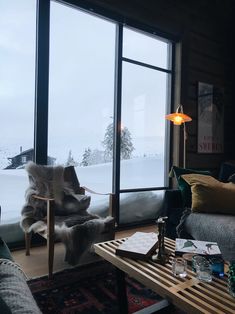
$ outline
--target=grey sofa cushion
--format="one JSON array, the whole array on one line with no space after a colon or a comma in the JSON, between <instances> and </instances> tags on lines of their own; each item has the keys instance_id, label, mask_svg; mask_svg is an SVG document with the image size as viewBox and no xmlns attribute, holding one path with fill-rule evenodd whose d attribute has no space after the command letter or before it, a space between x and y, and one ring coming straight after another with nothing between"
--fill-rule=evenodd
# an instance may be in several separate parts
<instances>
[{"instance_id":1,"label":"grey sofa cushion","mask_svg":"<svg viewBox=\"0 0 235 314\"><path fill-rule=\"evenodd\" d=\"M190 213L185 219L183 223L183 228L186 233L190 235L197 240L206 241L217 242L225 260L235 260L235 216L231 215L214 214L200 213Z\"/></svg>"},{"instance_id":2,"label":"grey sofa cushion","mask_svg":"<svg viewBox=\"0 0 235 314\"><path fill-rule=\"evenodd\" d=\"M25 275L17 264L12 261L5 259L0 259L0 296L5 304L6 304L12 313L17 314L41 314L41 312L37 305L29 288L27 284Z\"/></svg>"}]
</instances>

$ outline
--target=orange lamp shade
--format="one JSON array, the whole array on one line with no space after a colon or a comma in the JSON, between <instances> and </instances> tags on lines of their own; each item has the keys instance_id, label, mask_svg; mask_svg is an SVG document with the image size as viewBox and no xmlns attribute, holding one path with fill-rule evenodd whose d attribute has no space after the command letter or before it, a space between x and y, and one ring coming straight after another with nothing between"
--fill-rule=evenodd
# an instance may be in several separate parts
<instances>
[{"instance_id":1,"label":"orange lamp shade","mask_svg":"<svg viewBox=\"0 0 235 314\"><path fill-rule=\"evenodd\" d=\"M173 125L181 125L183 123L192 121L192 118L187 115L183 113L176 112L171 114L166 115L166 119L171 121L175 124Z\"/></svg>"}]
</instances>

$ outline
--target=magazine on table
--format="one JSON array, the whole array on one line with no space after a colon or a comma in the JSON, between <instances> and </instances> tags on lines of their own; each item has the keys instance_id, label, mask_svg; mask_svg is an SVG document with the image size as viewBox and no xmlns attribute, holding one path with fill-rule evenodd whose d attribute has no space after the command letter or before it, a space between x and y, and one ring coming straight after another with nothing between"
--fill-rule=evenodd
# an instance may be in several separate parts
<instances>
[{"instance_id":1,"label":"magazine on table","mask_svg":"<svg viewBox=\"0 0 235 314\"><path fill-rule=\"evenodd\" d=\"M156 249L157 248L158 236L156 233L152 232L147 233L145 232L136 232L117 247L116 251L116 255L138 259L145 260L147 260Z\"/></svg>"},{"instance_id":2,"label":"magazine on table","mask_svg":"<svg viewBox=\"0 0 235 314\"><path fill-rule=\"evenodd\" d=\"M179 255L186 253L190 253L195 254L204 255L208 256L221 255L221 252L218 246L217 242L201 241L189 239L186 239L176 238L175 243L175 253Z\"/></svg>"}]
</instances>

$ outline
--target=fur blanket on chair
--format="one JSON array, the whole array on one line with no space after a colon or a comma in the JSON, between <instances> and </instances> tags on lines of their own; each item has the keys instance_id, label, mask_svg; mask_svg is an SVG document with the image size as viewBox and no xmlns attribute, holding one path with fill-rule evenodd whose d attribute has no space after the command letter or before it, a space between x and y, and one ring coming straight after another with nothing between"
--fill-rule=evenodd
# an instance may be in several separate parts
<instances>
[{"instance_id":1,"label":"fur blanket on chair","mask_svg":"<svg viewBox=\"0 0 235 314\"><path fill-rule=\"evenodd\" d=\"M47 204L45 200L34 198L33 195L36 195L55 199L51 203L51 207L55 214L55 236L64 243L66 251L65 259L69 264L74 265L78 263L84 254L92 248L92 244L95 243L99 235L110 229L114 224L114 219L111 217L102 218L97 215L92 214L87 211L90 204L90 196L75 194L64 180L64 167L60 166L44 166L29 162L25 168L29 176L29 186L26 191L25 196L26 202L21 211L21 220L20 225L25 232L44 232L47 228Z\"/></svg>"}]
</instances>

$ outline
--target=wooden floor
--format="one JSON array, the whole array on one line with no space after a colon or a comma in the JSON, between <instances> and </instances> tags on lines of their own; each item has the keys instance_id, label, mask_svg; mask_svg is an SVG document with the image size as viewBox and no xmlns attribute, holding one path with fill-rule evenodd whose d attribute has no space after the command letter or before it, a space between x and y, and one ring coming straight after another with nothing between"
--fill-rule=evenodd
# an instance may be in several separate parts
<instances>
[{"instance_id":1,"label":"wooden floor","mask_svg":"<svg viewBox=\"0 0 235 314\"><path fill-rule=\"evenodd\" d=\"M15 262L19 264L25 273L29 278L39 277L48 273L47 264L47 250L46 246L42 246L38 247L34 247L30 249L30 256L25 256L25 250L19 250L11 252ZM66 268L70 268L71 266L64 262L64 245L61 243L57 243L55 248L54 267L54 272L56 272ZM137 231L148 232L156 232L156 225L152 225L154 226L141 227L133 229L122 231L117 232L115 236L116 239L130 236L132 234Z\"/></svg>"}]
</instances>

